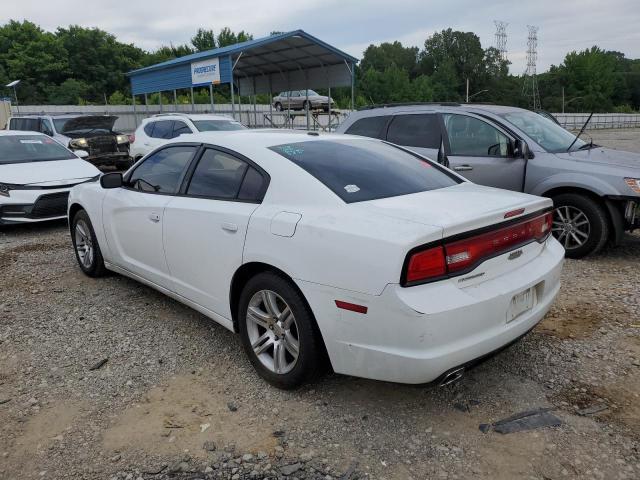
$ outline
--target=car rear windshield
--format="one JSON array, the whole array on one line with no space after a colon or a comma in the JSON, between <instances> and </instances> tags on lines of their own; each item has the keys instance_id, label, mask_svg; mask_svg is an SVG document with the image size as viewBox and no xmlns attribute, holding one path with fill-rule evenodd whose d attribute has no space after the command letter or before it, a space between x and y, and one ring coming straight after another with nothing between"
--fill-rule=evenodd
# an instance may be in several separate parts
<instances>
[{"instance_id":1,"label":"car rear windshield","mask_svg":"<svg viewBox=\"0 0 640 480\"><path fill-rule=\"evenodd\" d=\"M308 172L321 182L347 203L358 202L422 192L456 185L461 182L439 166L396 147L380 141L370 140L333 140L299 142L274 146L269 149L288 159Z\"/></svg>"},{"instance_id":2,"label":"car rear windshield","mask_svg":"<svg viewBox=\"0 0 640 480\"><path fill-rule=\"evenodd\" d=\"M6 136L0 136L0 164L26 163L31 162L47 161L73 159L78 158L61 145L49 137L42 135L8 135Z\"/></svg>"},{"instance_id":3,"label":"car rear windshield","mask_svg":"<svg viewBox=\"0 0 640 480\"><path fill-rule=\"evenodd\" d=\"M200 132L211 131L225 131L238 130L247 129L242 124L236 121L232 120L196 120L192 122Z\"/></svg>"}]
</instances>

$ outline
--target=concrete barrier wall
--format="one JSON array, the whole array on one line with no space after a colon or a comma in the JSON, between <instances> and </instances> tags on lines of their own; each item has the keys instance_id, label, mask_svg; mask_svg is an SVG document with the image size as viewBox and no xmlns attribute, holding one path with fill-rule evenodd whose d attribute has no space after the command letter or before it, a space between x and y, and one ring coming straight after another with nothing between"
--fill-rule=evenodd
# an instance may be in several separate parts
<instances>
[{"instance_id":1,"label":"concrete barrier wall","mask_svg":"<svg viewBox=\"0 0 640 480\"><path fill-rule=\"evenodd\" d=\"M136 113L131 105L87 106L58 106L50 105L20 106L19 110L14 106L12 110L14 115L29 113L59 114L68 113L108 115L118 116L114 129L123 132L133 132L142 119L156 114L173 112L188 113L213 113L233 116L243 124L252 128L307 128L307 116L305 111L292 111L290 116L285 112L277 112L266 105L244 105L235 107L235 116L231 104L216 104L212 110L210 104L197 104L193 106L188 105L164 105L161 110L159 105L136 106ZM327 128L328 122L328 114L321 112L310 112L308 122L309 128L313 130L323 130ZM346 116L350 112L347 110L332 111L331 127L335 128Z\"/></svg>"}]
</instances>

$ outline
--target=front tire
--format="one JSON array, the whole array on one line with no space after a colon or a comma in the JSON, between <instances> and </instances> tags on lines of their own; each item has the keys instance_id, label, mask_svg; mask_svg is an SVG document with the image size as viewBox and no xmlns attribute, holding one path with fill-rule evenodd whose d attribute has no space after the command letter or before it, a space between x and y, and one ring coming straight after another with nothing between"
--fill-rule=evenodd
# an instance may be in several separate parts
<instances>
[{"instance_id":1,"label":"front tire","mask_svg":"<svg viewBox=\"0 0 640 480\"><path fill-rule=\"evenodd\" d=\"M282 103L276 102L274 106L276 111L282 111L283 109L282 105L280 104Z\"/></svg>"},{"instance_id":2,"label":"front tire","mask_svg":"<svg viewBox=\"0 0 640 480\"><path fill-rule=\"evenodd\" d=\"M71 224L71 235L77 261L82 271L87 275L91 277L100 277L106 275L106 270L101 252L95 233L88 215L85 210L79 210L73 218Z\"/></svg>"},{"instance_id":3,"label":"front tire","mask_svg":"<svg viewBox=\"0 0 640 480\"><path fill-rule=\"evenodd\" d=\"M555 207L552 233L565 249L565 256L569 258L581 258L596 253L603 248L609 237L609 224L606 211L597 201L585 195L574 193L565 193L553 197Z\"/></svg>"},{"instance_id":4,"label":"front tire","mask_svg":"<svg viewBox=\"0 0 640 480\"><path fill-rule=\"evenodd\" d=\"M261 377L274 386L284 389L293 389L318 377L324 370L324 352L321 337L311 311L300 292L286 279L274 273L265 272L257 275L248 281L241 294L238 312L238 324L243 347L253 366Z\"/></svg>"}]
</instances>

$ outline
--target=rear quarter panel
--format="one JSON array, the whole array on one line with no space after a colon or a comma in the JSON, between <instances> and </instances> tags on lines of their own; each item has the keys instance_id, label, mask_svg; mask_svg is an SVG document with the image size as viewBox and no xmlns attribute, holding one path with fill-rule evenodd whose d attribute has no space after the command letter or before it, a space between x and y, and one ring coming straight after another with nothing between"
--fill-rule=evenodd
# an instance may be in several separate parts
<instances>
[{"instance_id":1,"label":"rear quarter panel","mask_svg":"<svg viewBox=\"0 0 640 480\"><path fill-rule=\"evenodd\" d=\"M442 235L441 228L416 223L400 219L368 217L349 211L349 205L332 209L310 208L305 209L292 237L277 236L271 233L271 220L278 212L290 210L283 206L271 205L261 205L252 216L247 233L243 262L263 262L279 268L295 279L378 296L388 283L399 283L403 263L410 245L439 239Z\"/></svg>"}]
</instances>

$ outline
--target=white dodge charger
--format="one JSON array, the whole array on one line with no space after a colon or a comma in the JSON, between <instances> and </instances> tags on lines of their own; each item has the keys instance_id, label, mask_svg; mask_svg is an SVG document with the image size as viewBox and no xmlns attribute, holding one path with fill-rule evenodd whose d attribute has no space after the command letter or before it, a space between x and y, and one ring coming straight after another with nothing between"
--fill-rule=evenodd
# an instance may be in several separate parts
<instances>
[{"instance_id":1,"label":"white dodge charger","mask_svg":"<svg viewBox=\"0 0 640 480\"><path fill-rule=\"evenodd\" d=\"M374 379L407 383L447 382L459 378L467 367L524 335L542 319L559 291L564 250L550 235L552 205L550 199L475 185L436 163L396 146L369 138L287 132L240 131L196 134L170 142L136 163L126 174L112 173L72 189L69 200L70 233L80 267L87 275L100 276L107 269L132 277L198 310L234 332L238 332L250 361L263 378L281 388L293 388L319 375L328 360L335 372Z\"/></svg>"}]
</instances>

